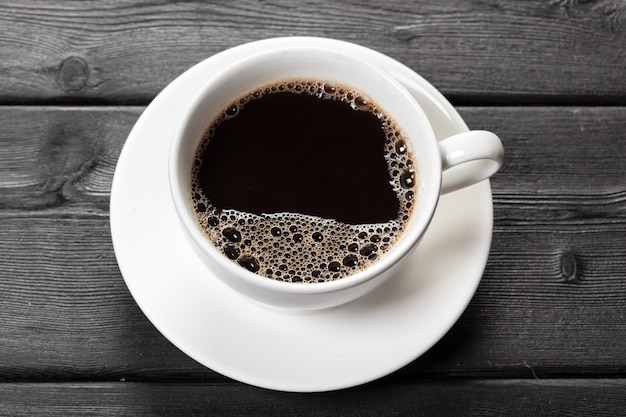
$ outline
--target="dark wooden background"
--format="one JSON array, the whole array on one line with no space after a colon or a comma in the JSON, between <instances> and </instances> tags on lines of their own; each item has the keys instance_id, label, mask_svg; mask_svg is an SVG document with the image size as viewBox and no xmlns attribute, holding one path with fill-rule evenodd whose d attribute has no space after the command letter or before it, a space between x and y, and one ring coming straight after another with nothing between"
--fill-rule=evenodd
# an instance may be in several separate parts
<instances>
[{"instance_id":1,"label":"dark wooden background","mask_svg":"<svg viewBox=\"0 0 626 417\"><path fill-rule=\"evenodd\" d=\"M0 415L228 415L307 416L336 415L613 416L626 414L626 4L625 0L477 1L228 1L62 1L4 0L0 6ZM395 374L364 386L332 393L290 394L265 390L234 382L194 362L170 344L141 313L126 288L114 257L109 228L110 187L117 157L132 126L153 96L194 63L227 48L256 39L290 35L324 36L355 42L396 58L424 76L455 105L470 127L494 130L502 137L507 156L505 168L493 179L494 231L492 248L482 283L466 312L449 333L425 355Z\"/></svg>"}]
</instances>

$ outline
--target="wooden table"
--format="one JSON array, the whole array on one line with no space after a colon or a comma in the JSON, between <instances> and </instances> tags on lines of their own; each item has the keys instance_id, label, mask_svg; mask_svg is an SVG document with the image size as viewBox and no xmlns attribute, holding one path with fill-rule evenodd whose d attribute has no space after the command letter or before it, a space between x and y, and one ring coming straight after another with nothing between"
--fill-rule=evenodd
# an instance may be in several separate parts
<instances>
[{"instance_id":1,"label":"wooden table","mask_svg":"<svg viewBox=\"0 0 626 417\"><path fill-rule=\"evenodd\" d=\"M62 1L11 0L0 3L0 415L272 415L545 415L614 416L626 411L626 68L626 4L623 0L571 1L421 1L301 2L285 1L180 2L144 1ZM155 95L188 67L229 47L263 38L294 35L324 36L358 43L396 58L426 78L453 103L471 128L485 128L500 134L506 151L505 168L491 180L494 206L493 242L486 269L477 293L459 321L430 351L398 372L364 386L329 393L291 394L256 388L229 379L194 362L165 339L145 317L129 293L117 265L109 230L109 191L117 159L132 126Z\"/></svg>"}]
</instances>

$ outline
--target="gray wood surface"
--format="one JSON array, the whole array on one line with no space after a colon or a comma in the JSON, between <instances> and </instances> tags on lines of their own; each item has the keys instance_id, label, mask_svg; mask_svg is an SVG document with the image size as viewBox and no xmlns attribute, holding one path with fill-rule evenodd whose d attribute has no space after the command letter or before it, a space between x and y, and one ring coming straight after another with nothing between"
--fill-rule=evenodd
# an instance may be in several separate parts
<instances>
[{"instance_id":1,"label":"gray wood surface","mask_svg":"<svg viewBox=\"0 0 626 417\"><path fill-rule=\"evenodd\" d=\"M382 415L395 416L551 416L612 417L622 415L626 392L624 381L608 379L586 380L459 380L454 381L420 380L410 383L376 383L350 390L326 393L302 394L275 392L242 385L219 383L171 384L159 383L143 384L123 382L97 383L21 384L17 385L0 384L0 416L33 415L60 416L125 416L186 415L237 416L244 415L273 417L290 416L351 416L378 417Z\"/></svg>"},{"instance_id":2,"label":"gray wood surface","mask_svg":"<svg viewBox=\"0 0 626 417\"><path fill-rule=\"evenodd\" d=\"M474 103L561 103L565 102L619 104L626 103L626 29L626 6L622 0L579 1L563 0L418 1L392 0L295 2L290 0L266 1L187 1L183 2L87 1L35 1L10 0L0 3L0 75L0 103L73 103L85 101L99 103L145 103L179 74L202 59L229 47L263 38L300 35L330 37L359 43L398 59L421 74L459 104Z\"/></svg>"},{"instance_id":3,"label":"gray wood surface","mask_svg":"<svg viewBox=\"0 0 626 417\"><path fill-rule=\"evenodd\" d=\"M533 0L336 2L246 1L20 1L0 2L0 388L0 416L29 415L428 415L525 416L548 415L615 416L626 411L626 3L622 1ZM493 242L483 280L467 310L447 335L426 354L392 375L361 387L329 393L298 395L258 389L231 380L196 363L170 344L148 321L129 294L116 263L109 228L110 187L118 157L131 128L149 101L176 76L197 62L228 47L262 38L293 35L325 36L356 42L394 57L426 77L454 103L470 128L491 129L502 137L506 153L505 168L493 178L494 224Z\"/></svg>"}]
</instances>

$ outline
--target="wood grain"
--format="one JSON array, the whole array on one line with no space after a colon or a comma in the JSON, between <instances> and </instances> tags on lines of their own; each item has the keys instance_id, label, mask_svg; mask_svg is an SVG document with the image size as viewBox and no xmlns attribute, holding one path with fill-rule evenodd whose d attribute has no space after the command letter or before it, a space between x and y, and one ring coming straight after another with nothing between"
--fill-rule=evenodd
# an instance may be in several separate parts
<instances>
[{"instance_id":1,"label":"wood grain","mask_svg":"<svg viewBox=\"0 0 626 417\"><path fill-rule=\"evenodd\" d=\"M485 376L525 378L586 375L619 377L626 375L626 282L626 168L621 151L626 147L626 108L616 107L466 107L459 110L471 128L487 128L501 134L507 154L506 166L492 181L494 200L494 236L488 264L478 291L459 323L431 351L390 378L400 381L409 376ZM0 306L0 381L98 380L159 381L167 380L220 381L227 380L184 356L156 331L134 303L117 268L109 233L108 198L115 164L126 137L143 108L111 107L18 107L0 106L0 125L10 127L0 131Z\"/></svg>"},{"instance_id":2,"label":"wood grain","mask_svg":"<svg viewBox=\"0 0 626 417\"><path fill-rule=\"evenodd\" d=\"M133 124L141 112L140 108L89 108L82 111L78 108L58 107L8 107L0 107L0 121L3 127L0 151L0 190L0 209L47 209L75 204L80 212L97 210L101 215L107 215L111 182L119 153ZM73 197L80 193L80 198Z\"/></svg>"},{"instance_id":3,"label":"wood grain","mask_svg":"<svg viewBox=\"0 0 626 417\"><path fill-rule=\"evenodd\" d=\"M343 2L328 1L308 2L247 0L224 3L217 1L154 2L102 0L97 2L12 0L0 3L0 104L38 103L145 104L180 73L208 56L245 42L277 36L321 36L356 42L396 58L421 74L458 104L506 104L535 103L626 104L626 4L611 0L581 1L518 1L512 0L407 2L402 0Z\"/></svg>"},{"instance_id":4,"label":"wood grain","mask_svg":"<svg viewBox=\"0 0 626 417\"><path fill-rule=\"evenodd\" d=\"M451 381L419 380L413 382L377 383L353 389L336 392L312 394L298 394L268 391L238 384L146 384L122 383L0 384L0 416L34 415L61 416L111 416L198 415L224 416L245 415L280 417L285 416L418 416L496 416L509 415L534 417L538 415L596 417L622 415L626 392L626 384L621 380L568 380L458 380Z\"/></svg>"}]
</instances>

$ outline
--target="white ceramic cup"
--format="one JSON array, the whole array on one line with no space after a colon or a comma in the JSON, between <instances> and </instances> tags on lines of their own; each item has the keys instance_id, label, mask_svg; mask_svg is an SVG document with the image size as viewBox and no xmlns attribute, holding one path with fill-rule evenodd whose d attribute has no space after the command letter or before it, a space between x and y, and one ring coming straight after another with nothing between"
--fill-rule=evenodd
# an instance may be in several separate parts
<instances>
[{"instance_id":1,"label":"white ceramic cup","mask_svg":"<svg viewBox=\"0 0 626 417\"><path fill-rule=\"evenodd\" d=\"M207 279L217 278L246 297L271 306L305 310L326 308L339 305L361 297L392 276L397 267L415 249L427 228L435 211L439 197L443 193L474 184L489 177L498 171L503 162L503 150L501 142L495 134L485 131L470 131L437 141L429 120L412 95L387 73L367 62L353 56L328 49L312 47L286 47L259 52L235 63L207 80L183 114L172 141L169 165L169 177L172 199L182 227L193 249L208 268ZM262 85L275 81L290 78L321 80L331 80L363 92L400 126L417 168L417 197L411 218L404 232L393 248L372 265L361 271L334 281L314 283L293 283L274 280L251 272L230 260L207 239L197 222L193 211L191 197L191 166L196 149L208 125L235 99ZM442 186L442 171L459 166L451 187Z\"/></svg>"}]
</instances>

